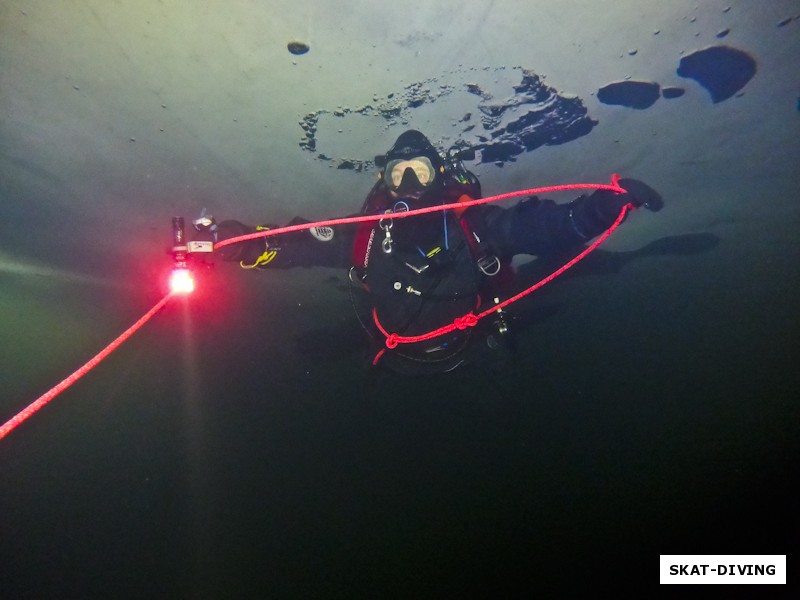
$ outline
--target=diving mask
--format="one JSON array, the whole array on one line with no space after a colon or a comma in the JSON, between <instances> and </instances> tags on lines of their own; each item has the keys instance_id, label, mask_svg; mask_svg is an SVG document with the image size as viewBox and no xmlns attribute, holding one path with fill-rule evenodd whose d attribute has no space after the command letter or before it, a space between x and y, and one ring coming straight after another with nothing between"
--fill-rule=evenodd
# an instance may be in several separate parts
<instances>
[{"instance_id":1,"label":"diving mask","mask_svg":"<svg viewBox=\"0 0 800 600\"><path fill-rule=\"evenodd\" d=\"M434 183L436 176L436 170L428 157L422 156L417 157L396 159L388 161L383 174L384 181L389 188L396 191L402 187L410 185L414 186L418 185L425 189Z\"/></svg>"}]
</instances>

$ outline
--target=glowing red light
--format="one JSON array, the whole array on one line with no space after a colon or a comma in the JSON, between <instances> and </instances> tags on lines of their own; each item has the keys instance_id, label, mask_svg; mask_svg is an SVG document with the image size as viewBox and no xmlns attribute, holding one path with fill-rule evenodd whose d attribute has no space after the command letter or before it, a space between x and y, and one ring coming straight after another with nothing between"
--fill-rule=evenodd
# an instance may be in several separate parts
<instances>
[{"instance_id":1,"label":"glowing red light","mask_svg":"<svg viewBox=\"0 0 800 600\"><path fill-rule=\"evenodd\" d=\"M170 288L173 293L180 294L187 294L193 292L195 287L193 278L191 272L187 269L180 268L178 269L174 269L170 277Z\"/></svg>"}]
</instances>

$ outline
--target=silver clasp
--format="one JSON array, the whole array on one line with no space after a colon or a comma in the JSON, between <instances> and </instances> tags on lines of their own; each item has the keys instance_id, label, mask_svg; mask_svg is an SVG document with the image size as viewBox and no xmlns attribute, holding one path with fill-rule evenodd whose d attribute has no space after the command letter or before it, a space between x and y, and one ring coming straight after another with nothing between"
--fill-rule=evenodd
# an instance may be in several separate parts
<instances>
[{"instance_id":1,"label":"silver clasp","mask_svg":"<svg viewBox=\"0 0 800 600\"><path fill-rule=\"evenodd\" d=\"M382 251L386 254L390 254L392 251L392 246L393 242L390 231L393 226L393 219L389 218L390 219L379 219L379 227L384 231L385 237L381 244ZM391 210L387 210L386 213L388 214L392 212Z\"/></svg>"}]
</instances>

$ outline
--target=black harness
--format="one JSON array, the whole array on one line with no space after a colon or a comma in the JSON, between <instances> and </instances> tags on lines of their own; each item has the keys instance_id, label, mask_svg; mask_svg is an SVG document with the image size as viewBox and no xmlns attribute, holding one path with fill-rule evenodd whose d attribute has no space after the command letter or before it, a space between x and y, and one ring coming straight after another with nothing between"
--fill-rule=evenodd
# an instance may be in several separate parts
<instances>
[{"instance_id":1,"label":"black harness","mask_svg":"<svg viewBox=\"0 0 800 600\"><path fill-rule=\"evenodd\" d=\"M354 266L350 272L354 305L360 321L376 342L376 346L382 346L386 338L378 331L376 321L387 331L405 336L421 335L438 328L471 311L477 311L483 301L480 294L487 286L487 279L500 272L501 264L469 226L468 220L451 210L427 214L407 219L392 219L393 213L409 209L404 202L392 203L380 184L376 184L362 209L365 214L385 213L387 217L379 222L365 225L357 233L353 253ZM422 373L449 371L460 364L475 328L468 328L421 342L402 344L386 353L381 360L397 371ZM442 202L447 205L476 190L470 185L455 184L445 187Z\"/></svg>"}]
</instances>

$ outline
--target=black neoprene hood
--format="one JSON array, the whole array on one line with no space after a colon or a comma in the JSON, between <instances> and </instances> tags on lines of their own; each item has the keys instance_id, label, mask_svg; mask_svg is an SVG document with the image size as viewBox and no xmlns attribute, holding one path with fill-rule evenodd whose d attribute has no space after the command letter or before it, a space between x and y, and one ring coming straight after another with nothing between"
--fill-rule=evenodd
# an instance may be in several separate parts
<instances>
[{"instance_id":1,"label":"black neoprene hood","mask_svg":"<svg viewBox=\"0 0 800 600\"><path fill-rule=\"evenodd\" d=\"M443 162L438 152L425 135L416 130L408 130L399 136L390 150L386 153L385 157L386 161L402 158L406 159L421 156L428 157L437 172L443 166Z\"/></svg>"}]
</instances>

